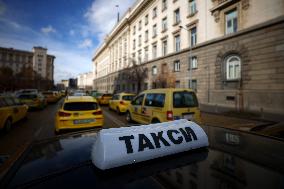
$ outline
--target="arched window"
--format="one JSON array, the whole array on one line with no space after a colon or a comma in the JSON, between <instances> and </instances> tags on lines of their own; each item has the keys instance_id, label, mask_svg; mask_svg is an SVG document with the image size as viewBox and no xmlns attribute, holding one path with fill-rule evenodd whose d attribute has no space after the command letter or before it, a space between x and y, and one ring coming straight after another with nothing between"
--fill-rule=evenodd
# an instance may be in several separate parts
<instances>
[{"instance_id":1,"label":"arched window","mask_svg":"<svg viewBox=\"0 0 284 189\"><path fill-rule=\"evenodd\" d=\"M152 74L155 75L157 74L157 66L153 66L152 69Z\"/></svg>"},{"instance_id":2,"label":"arched window","mask_svg":"<svg viewBox=\"0 0 284 189\"><path fill-rule=\"evenodd\" d=\"M226 66L226 79L229 80L237 80L241 78L241 58L240 60L239 56L233 55L228 56L225 60Z\"/></svg>"}]
</instances>

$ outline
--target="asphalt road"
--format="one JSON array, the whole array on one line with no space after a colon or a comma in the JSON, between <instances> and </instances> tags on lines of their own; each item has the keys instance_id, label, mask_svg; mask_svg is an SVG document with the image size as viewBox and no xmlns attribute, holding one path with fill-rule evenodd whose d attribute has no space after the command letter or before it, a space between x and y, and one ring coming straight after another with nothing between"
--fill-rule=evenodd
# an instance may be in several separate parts
<instances>
[{"instance_id":1,"label":"asphalt road","mask_svg":"<svg viewBox=\"0 0 284 189\"><path fill-rule=\"evenodd\" d=\"M0 177L1 175L1 171L5 170L5 166L9 165L9 162L13 162L25 149L31 142L38 140L46 139L55 136L54 132L54 128L55 124L54 122L55 116L59 107L60 101L58 103L49 105L43 110L34 111L28 112L27 120L23 120L13 125L13 126L9 133L5 133L0 131ZM239 129L242 130L248 130L263 123L259 121L243 119L205 113L202 113L203 123L207 125L216 126ZM104 128L110 128L128 126L124 115L118 115L116 112L108 110L107 106L102 107L104 118L104 124L102 128L91 129L92 131L97 130Z\"/></svg>"},{"instance_id":2,"label":"asphalt road","mask_svg":"<svg viewBox=\"0 0 284 189\"><path fill-rule=\"evenodd\" d=\"M21 121L14 124L11 130L7 134L0 130L0 173L1 171L1 164L6 161L10 157L15 157L19 154L21 154L24 149L32 142L38 140L46 139L55 136L54 132L54 128L55 124L54 121L56 113L59 107L60 101L57 103L48 105L44 110L40 110L30 111L28 113L27 119ZM117 115L114 111L109 111L107 107L102 107L104 116L104 120L105 120L103 128L121 127L127 125L124 115ZM92 129L90 130L98 130L102 128ZM73 131L68 131L69 133ZM62 133L66 134L67 132Z\"/></svg>"}]
</instances>

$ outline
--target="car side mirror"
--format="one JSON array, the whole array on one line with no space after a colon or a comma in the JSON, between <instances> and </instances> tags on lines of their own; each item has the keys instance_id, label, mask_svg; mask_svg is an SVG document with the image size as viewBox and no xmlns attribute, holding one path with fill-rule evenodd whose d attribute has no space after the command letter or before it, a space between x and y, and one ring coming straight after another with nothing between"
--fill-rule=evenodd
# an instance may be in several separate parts
<instances>
[{"instance_id":1,"label":"car side mirror","mask_svg":"<svg viewBox=\"0 0 284 189\"><path fill-rule=\"evenodd\" d=\"M135 101L133 99L131 102L131 105L134 105L135 103Z\"/></svg>"}]
</instances>

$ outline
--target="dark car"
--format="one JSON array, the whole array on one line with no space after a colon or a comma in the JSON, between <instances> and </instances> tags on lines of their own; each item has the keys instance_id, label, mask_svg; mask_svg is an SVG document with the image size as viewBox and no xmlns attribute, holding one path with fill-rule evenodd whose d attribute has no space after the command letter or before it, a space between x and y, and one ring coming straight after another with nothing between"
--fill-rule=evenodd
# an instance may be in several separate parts
<instances>
[{"instance_id":1,"label":"dark car","mask_svg":"<svg viewBox=\"0 0 284 189\"><path fill-rule=\"evenodd\" d=\"M252 188L256 189L265 188L284 188L284 142L275 138L261 136L254 134L216 127L203 127L208 136L210 146L207 148L202 148L165 157L103 171L94 166L91 161L91 148L96 139L96 132L79 133L68 135L33 143L7 173L3 179L0 186L2 188L148 188L189 188L193 189L200 188Z\"/></svg>"}]
</instances>

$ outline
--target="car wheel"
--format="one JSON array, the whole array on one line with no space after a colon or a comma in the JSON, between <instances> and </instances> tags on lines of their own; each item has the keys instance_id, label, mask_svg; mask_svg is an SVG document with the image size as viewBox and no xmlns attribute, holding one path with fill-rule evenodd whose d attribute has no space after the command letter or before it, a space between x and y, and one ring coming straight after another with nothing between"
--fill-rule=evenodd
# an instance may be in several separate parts
<instances>
[{"instance_id":1,"label":"car wheel","mask_svg":"<svg viewBox=\"0 0 284 189\"><path fill-rule=\"evenodd\" d=\"M121 112L119 108L118 106L116 111L118 115L119 114L120 116Z\"/></svg>"},{"instance_id":2,"label":"car wheel","mask_svg":"<svg viewBox=\"0 0 284 189\"><path fill-rule=\"evenodd\" d=\"M151 123L159 123L161 122L157 119L153 119Z\"/></svg>"},{"instance_id":3,"label":"car wheel","mask_svg":"<svg viewBox=\"0 0 284 189\"><path fill-rule=\"evenodd\" d=\"M8 118L5 123L4 128L5 132L7 132L11 129L12 123L12 122L11 118Z\"/></svg>"},{"instance_id":4,"label":"car wheel","mask_svg":"<svg viewBox=\"0 0 284 189\"><path fill-rule=\"evenodd\" d=\"M131 117L131 115L129 111L127 111L126 114L126 119L128 123L134 122L133 121Z\"/></svg>"},{"instance_id":5,"label":"car wheel","mask_svg":"<svg viewBox=\"0 0 284 189\"><path fill-rule=\"evenodd\" d=\"M60 130L54 130L55 135L59 135L60 134Z\"/></svg>"}]
</instances>

